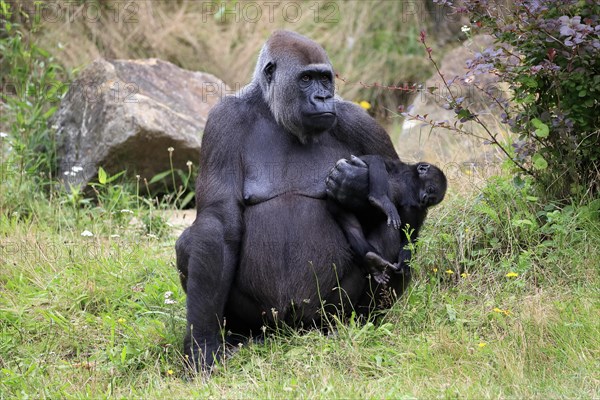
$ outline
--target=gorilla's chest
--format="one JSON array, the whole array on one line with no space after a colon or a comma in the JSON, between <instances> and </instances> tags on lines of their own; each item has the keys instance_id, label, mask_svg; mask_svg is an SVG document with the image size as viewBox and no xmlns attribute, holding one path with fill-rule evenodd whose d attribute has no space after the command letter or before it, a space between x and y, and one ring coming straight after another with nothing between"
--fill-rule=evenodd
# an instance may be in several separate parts
<instances>
[{"instance_id":1,"label":"gorilla's chest","mask_svg":"<svg viewBox=\"0 0 600 400\"><path fill-rule=\"evenodd\" d=\"M246 204L250 205L260 203L286 193L291 193L316 198L325 198L325 180L329 171L338 159L349 156L347 148L328 133L324 133L316 140L303 144L290 134L278 129L252 132L246 140L243 162L244 178L244 186L243 193Z\"/></svg>"}]
</instances>

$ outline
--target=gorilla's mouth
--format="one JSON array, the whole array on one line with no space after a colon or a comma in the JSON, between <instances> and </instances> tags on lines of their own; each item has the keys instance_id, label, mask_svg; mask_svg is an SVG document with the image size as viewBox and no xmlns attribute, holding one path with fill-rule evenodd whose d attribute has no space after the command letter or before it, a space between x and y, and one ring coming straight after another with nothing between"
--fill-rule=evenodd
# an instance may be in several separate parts
<instances>
[{"instance_id":1,"label":"gorilla's mouth","mask_svg":"<svg viewBox=\"0 0 600 400\"><path fill-rule=\"evenodd\" d=\"M316 113L310 115L309 124L312 127L318 130L323 130L328 129L335 124L336 120L336 113L327 111L326 112Z\"/></svg>"},{"instance_id":2,"label":"gorilla's mouth","mask_svg":"<svg viewBox=\"0 0 600 400\"><path fill-rule=\"evenodd\" d=\"M313 118L326 117L335 117L336 115L336 113L332 112L322 112L318 113L314 113L309 115L309 117Z\"/></svg>"},{"instance_id":3,"label":"gorilla's mouth","mask_svg":"<svg viewBox=\"0 0 600 400\"><path fill-rule=\"evenodd\" d=\"M335 121L336 117L336 113L334 112L322 112L318 113L313 113L307 116L312 122L310 123L315 124L323 124L327 125L332 123Z\"/></svg>"}]
</instances>

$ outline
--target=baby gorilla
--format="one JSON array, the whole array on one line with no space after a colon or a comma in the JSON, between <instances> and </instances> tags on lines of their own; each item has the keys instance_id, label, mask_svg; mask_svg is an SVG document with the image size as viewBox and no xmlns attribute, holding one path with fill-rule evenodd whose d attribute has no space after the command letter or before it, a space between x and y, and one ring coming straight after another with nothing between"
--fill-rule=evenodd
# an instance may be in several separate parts
<instances>
[{"instance_id":1,"label":"baby gorilla","mask_svg":"<svg viewBox=\"0 0 600 400\"><path fill-rule=\"evenodd\" d=\"M328 196L328 208L344 232L352 249L360 258L361 264L366 266L368 271L378 284L387 284L390 278L387 272L387 268L400 273L408 273L408 264L412 255L411 250L405 248L408 243L415 241L426 217L428 208L438 204L443 200L447 187L446 177L438 167L422 162L415 164L407 164L398 160L386 159L377 155L367 155L359 157L351 156L353 163L368 167L369 171L369 190L368 201L377 209L384 213L387 218L387 225L407 232L401 234L401 246L397 262L393 263L382 258L372 242L377 240L378 234L368 240L363 228L376 218L369 211L370 207L361 207L352 211L345 209ZM375 228L370 224L371 232ZM344 159L337 162L348 162Z\"/></svg>"}]
</instances>

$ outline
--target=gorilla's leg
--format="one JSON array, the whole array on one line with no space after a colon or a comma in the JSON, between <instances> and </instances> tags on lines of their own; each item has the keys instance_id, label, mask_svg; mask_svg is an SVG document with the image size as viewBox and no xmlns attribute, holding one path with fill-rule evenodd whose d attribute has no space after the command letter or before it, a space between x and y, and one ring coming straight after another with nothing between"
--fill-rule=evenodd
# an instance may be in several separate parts
<instances>
[{"instance_id":1,"label":"gorilla's leg","mask_svg":"<svg viewBox=\"0 0 600 400\"><path fill-rule=\"evenodd\" d=\"M402 274L409 276L410 274L410 267L409 263L412 258L412 251L410 247L408 241L401 241L401 249L399 254L397 263L394 266L394 270L398 272L395 273ZM415 241L410 241L413 243Z\"/></svg>"},{"instance_id":2,"label":"gorilla's leg","mask_svg":"<svg viewBox=\"0 0 600 400\"><path fill-rule=\"evenodd\" d=\"M389 276L386 272L386 268L390 267L395 270L395 266L379 255L377 250L368 241L364 234L361 224L357 217L353 214L343 209L332 199L327 199L327 206L328 210L334 217L342 229L352 249L360 259L360 263L364 265L375 281L380 284L386 284L389 280Z\"/></svg>"},{"instance_id":3,"label":"gorilla's leg","mask_svg":"<svg viewBox=\"0 0 600 400\"><path fill-rule=\"evenodd\" d=\"M392 226L396 229L400 229L401 221L396 205L392 202L389 196L390 191L389 186L389 177L384 160L381 156L372 155L363 157L363 161L368 165L369 171L369 194L368 198L371 203L382 211L387 216L387 224ZM350 158L356 158L354 155Z\"/></svg>"},{"instance_id":4,"label":"gorilla's leg","mask_svg":"<svg viewBox=\"0 0 600 400\"><path fill-rule=\"evenodd\" d=\"M218 217L209 214L198 216L194 224L185 231L176 243L177 263L181 276L181 280L187 295L187 332L184 342L184 353L188 358L189 364L195 368L208 370L220 356L222 341L221 331L224 311L237 264L237 250L239 246L238 238L227 234L224 226Z\"/></svg>"},{"instance_id":5,"label":"gorilla's leg","mask_svg":"<svg viewBox=\"0 0 600 400\"><path fill-rule=\"evenodd\" d=\"M180 281L183 289L187 294L187 288L188 266L190 248L193 236L190 228L187 228L181 235L176 242L175 248L176 250L176 255L177 265Z\"/></svg>"}]
</instances>

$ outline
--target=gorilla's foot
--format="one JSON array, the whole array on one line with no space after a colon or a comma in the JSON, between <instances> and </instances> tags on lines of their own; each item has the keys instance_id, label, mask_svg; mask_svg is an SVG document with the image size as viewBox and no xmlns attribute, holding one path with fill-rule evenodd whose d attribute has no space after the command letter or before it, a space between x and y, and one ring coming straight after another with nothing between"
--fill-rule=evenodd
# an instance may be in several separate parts
<instances>
[{"instance_id":1,"label":"gorilla's foot","mask_svg":"<svg viewBox=\"0 0 600 400\"><path fill-rule=\"evenodd\" d=\"M374 280L379 284L388 284L390 277L386 270L387 268L391 268L392 270L396 270L395 265L390 263L379 255L373 252L368 252L365 257L367 263L367 267L371 274Z\"/></svg>"}]
</instances>

